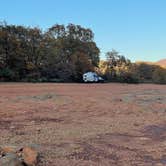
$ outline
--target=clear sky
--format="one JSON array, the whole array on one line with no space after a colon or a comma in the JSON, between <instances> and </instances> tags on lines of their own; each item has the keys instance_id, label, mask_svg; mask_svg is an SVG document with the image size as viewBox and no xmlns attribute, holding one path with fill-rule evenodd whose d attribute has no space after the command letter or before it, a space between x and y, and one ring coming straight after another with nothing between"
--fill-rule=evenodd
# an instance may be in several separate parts
<instances>
[{"instance_id":1,"label":"clear sky","mask_svg":"<svg viewBox=\"0 0 166 166\"><path fill-rule=\"evenodd\" d=\"M101 58L104 58L104 53L114 48L122 54L133 61L137 61L141 60L146 61L156 61L163 58L166 58L166 0L0 0L0 21L4 20L11 24L19 24L29 26L39 26L44 30L56 23L62 24L66 24L70 23L79 24L85 27L91 28L95 34L95 40L98 46L101 50Z\"/></svg>"}]
</instances>

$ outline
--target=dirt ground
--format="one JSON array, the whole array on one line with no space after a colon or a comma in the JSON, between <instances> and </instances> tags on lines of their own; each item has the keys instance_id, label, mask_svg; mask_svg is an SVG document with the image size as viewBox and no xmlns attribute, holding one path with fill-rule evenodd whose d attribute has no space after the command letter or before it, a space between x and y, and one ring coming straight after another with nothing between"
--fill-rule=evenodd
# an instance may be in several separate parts
<instances>
[{"instance_id":1,"label":"dirt ground","mask_svg":"<svg viewBox=\"0 0 166 166\"><path fill-rule=\"evenodd\" d=\"M0 86L0 145L32 145L36 147L40 153L40 166L162 166L166 165L166 85L138 84L139 85L117 84L44 84L10 83L2 83Z\"/></svg>"}]
</instances>

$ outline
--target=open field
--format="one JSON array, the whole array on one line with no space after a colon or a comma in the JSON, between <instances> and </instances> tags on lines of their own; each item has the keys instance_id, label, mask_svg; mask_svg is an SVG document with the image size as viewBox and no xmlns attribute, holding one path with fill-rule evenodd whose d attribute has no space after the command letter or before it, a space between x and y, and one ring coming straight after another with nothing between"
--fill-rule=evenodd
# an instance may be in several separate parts
<instances>
[{"instance_id":1,"label":"open field","mask_svg":"<svg viewBox=\"0 0 166 166\"><path fill-rule=\"evenodd\" d=\"M36 146L41 154L40 159L40 166L104 166L162 166L166 165L166 85L138 84L139 85L116 84L46 84L2 83L0 86L0 145L19 145L19 146L32 144Z\"/></svg>"}]
</instances>

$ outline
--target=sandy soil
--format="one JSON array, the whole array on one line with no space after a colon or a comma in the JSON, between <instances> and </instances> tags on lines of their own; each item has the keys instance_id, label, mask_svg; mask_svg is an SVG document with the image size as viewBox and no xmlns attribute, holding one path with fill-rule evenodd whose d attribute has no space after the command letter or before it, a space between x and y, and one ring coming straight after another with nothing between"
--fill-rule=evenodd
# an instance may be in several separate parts
<instances>
[{"instance_id":1,"label":"sandy soil","mask_svg":"<svg viewBox=\"0 0 166 166\"><path fill-rule=\"evenodd\" d=\"M166 165L166 85L138 84L140 85L114 84L46 84L2 83L0 86L0 145L34 145L40 151L40 166L94 166L162 166Z\"/></svg>"}]
</instances>

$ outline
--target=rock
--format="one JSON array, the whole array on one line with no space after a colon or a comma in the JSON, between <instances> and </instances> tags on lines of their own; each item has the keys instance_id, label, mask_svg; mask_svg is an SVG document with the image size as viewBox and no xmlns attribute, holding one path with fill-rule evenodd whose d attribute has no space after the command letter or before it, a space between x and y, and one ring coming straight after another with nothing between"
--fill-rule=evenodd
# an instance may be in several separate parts
<instances>
[{"instance_id":1,"label":"rock","mask_svg":"<svg viewBox=\"0 0 166 166\"><path fill-rule=\"evenodd\" d=\"M8 153L16 153L17 149L17 147L15 146L3 146L5 147L0 147L0 157L6 156Z\"/></svg>"},{"instance_id":2,"label":"rock","mask_svg":"<svg viewBox=\"0 0 166 166\"><path fill-rule=\"evenodd\" d=\"M36 152L33 148L29 147L24 147L22 152L22 156L25 164L27 164L27 166L35 166L37 163L38 154L37 151Z\"/></svg>"},{"instance_id":3,"label":"rock","mask_svg":"<svg viewBox=\"0 0 166 166\"><path fill-rule=\"evenodd\" d=\"M35 146L28 146L21 148L19 148L15 146L3 146L5 147L0 147L0 166L26 166L24 165L29 166L36 166L38 157L38 152L34 149L36 149Z\"/></svg>"},{"instance_id":4,"label":"rock","mask_svg":"<svg viewBox=\"0 0 166 166\"><path fill-rule=\"evenodd\" d=\"M2 147L1 149L4 154L11 153L15 153L17 149L15 146L4 146L6 147Z\"/></svg>"},{"instance_id":5,"label":"rock","mask_svg":"<svg viewBox=\"0 0 166 166\"><path fill-rule=\"evenodd\" d=\"M22 162L21 162L16 154L12 153L8 153L7 155L1 158L0 159L0 166L23 166Z\"/></svg>"}]
</instances>

